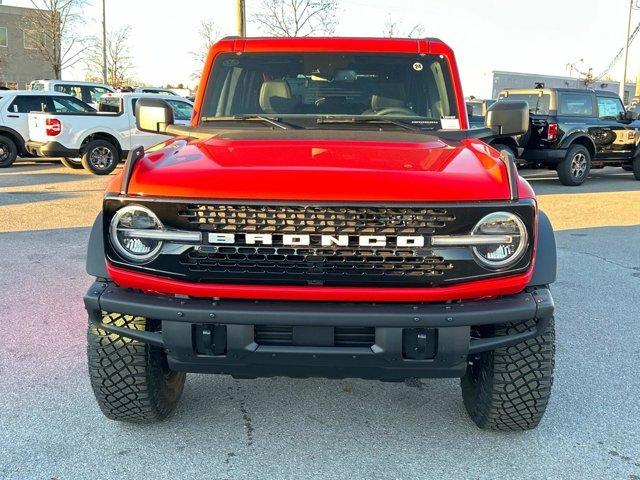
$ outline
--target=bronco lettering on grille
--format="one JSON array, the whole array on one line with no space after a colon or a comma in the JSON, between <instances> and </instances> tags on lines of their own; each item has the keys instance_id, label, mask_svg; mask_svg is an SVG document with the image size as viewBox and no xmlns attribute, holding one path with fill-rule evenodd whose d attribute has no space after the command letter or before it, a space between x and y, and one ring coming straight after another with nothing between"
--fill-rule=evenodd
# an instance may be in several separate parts
<instances>
[{"instance_id":1,"label":"bronco lettering on grille","mask_svg":"<svg viewBox=\"0 0 640 480\"><path fill-rule=\"evenodd\" d=\"M208 242L212 244L233 245L239 244L250 245L274 245L274 237L278 245L287 246L309 246L313 241L323 246L344 246L357 245L363 247L384 247L392 243L398 247L414 247L419 248L425 246L425 238L422 236L404 236L390 237L379 235L359 235L355 236L341 235L336 236L326 235L291 234L276 235L268 234L249 234L239 235L227 233L220 233L212 232L208 234ZM395 243L390 240L395 238Z\"/></svg>"}]
</instances>

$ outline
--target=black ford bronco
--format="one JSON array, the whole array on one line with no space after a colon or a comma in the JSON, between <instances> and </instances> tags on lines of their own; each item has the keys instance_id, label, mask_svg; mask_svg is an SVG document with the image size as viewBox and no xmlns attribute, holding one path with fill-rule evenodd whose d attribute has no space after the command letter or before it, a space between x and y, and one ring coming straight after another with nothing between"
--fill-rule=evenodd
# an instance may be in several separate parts
<instances>
[{"instance_id":1,"label":"black ford bronco","mask_svg":"<svg viewBox=\"0 0 640 480\"><path fill-rule=\"evenodd\" d=\"M640 165L638 145L638 130L640 126L635 114L626 111L620 98L614 93L607 91L584 89L554 88L536 89L505 89L499 95L499 100L525 100L530 106L530 129L525 135L513 138L506 137L497 139L491 144L503 150L509 150L528 166L555 169L562 184L569 186L580 186L587 178L591 168L602 168L606 166L619 166L628 171L633 171L636 179L640 181Z\"/></svg>"}]
</instances>

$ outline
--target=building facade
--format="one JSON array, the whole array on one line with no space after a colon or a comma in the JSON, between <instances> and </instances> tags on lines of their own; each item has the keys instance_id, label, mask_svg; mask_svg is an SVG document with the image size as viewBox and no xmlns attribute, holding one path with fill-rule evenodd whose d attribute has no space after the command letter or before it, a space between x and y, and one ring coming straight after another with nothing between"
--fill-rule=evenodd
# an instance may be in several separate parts
<instances>
[{"instance_id":1,"label":"building facade","mask_svg":"<svg viewBox=\"0 0 640 480\"><path fill-rule=\"evenodd\" d=\"M496 98L501 90L508 88L535 88L537 84L544 84L544 87L551 88L586 88L579 78L569 77L515 72L501 71L493 71L493 79L492 98ZM617 93L619 92L619 82L604 80L598 80L588 87L594 89L611 91ZM636 86L634 82L625 84L625 97L622 101L626 104L633 98Z\"/></svg>"},{"instance_id":2,"label":"building facade","mask_svg":"<svg viewBox=\"0 0 640 480\"><path fill-rule=\"evenodd\" d=\"M39 51L35 46L29 32L24 32L27 18L37 12L33 9L3 5L0 0L0 86L7 86L11 88L25 88L32 80L49 78L54 78L54 72L49 62L44 59Z\"/></svg>"}]
</instances>

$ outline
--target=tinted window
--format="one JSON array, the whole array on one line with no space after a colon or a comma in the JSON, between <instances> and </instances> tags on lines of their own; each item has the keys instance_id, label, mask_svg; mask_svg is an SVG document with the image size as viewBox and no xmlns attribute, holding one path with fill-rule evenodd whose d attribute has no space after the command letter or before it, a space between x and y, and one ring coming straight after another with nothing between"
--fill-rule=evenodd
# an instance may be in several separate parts
<instances>
[{"instance_id":1,"label":"tinted window","mask_svg":"<svg viewBox=\"0 0 640 480\"><path fill-rule=\"evenodd\" d=\"M550 95L541 93L508 93L500 94L499 100L506 100L525 101L528 103L530 112L534 114L549 115Z\"/></svg>"},{"instance_id":2,"label":"tinted window","mask_svg":"<svg viewBox=\"0 0 640 480\"><path fill-rule=\"evenodd\" d=\"M35 83L34 82L31 86L31 90L38 91L44 91L44 84L39 82Z\"/></svg>"},{"instance_id":3,"label":"tinted window","mask_svg":"<svg viewBox=\"0 0 640 480\"><path fill-rule=\"evenodd\" d=\"M64 113L68 112L77 113L86 113L96 111L93 108L77 99L73 97L50 97L53 105L53 111L57 113Z\"/></svg>"},{"instance_id":4,"label":"tinted window","mask_svg":"<svg viewBox=\"0 0 640 480\"><path fill-rule=\"evenodd\" d=\"M95 86L90 86L88 87L83 87L85 91L85 101L92 103L98 103L100 99L103 95L107 93L111 93L110 90L103 87Z\"/></svg>"},{"instance_id":5,"label":"tinted window","mask_svg":"<svg viewBox=\"0 0 640 480\"><path fill-rule=\"evenodd\" d=\"M193 111L193 107L189 104L185 102L169 99L165 100L170 104L173 109L174 113L174 120L187 121L191 120L192 115Z\"/></svg>"},{"instance_id":6,"label":"tinted window","mask_svg":"<svg viewBox=\"0 0 640 480\"><path fill-rule=\"evenodd\" d=\"M587 93L561 93L559 97L559 113L566 115L593 116L593 97Z\"/></svg>"},{"instance_id":7,"label":"tinted window","mask_svg":"<svg viewBox=\"0 0 640 480\"><path fill-rule=\"evenodd\" d=\"M28 113L34 111L47 111L47 109L45 97L39 96L32 95L28 96L20 96L16 97L9 107L9 111L16 113Z\"/></svg>"},{"instance_id":8,"label":"tinted window","mask_svg":"<svg viewBox=\"0 0 640 480\"><path fill-rule=\"evenodd\" d=\"M318 115L347 115L352 116L381 114L397 117L436 119L458 115L448 66L445 60L436 55L383 54L305 53L277 54L232 54L218 55L212 71L203 111L203 116L227 116L241 114Z\"/></svg>"},{"instance_id":9,"label":"tinted window","mask_svg":"<svg viewBox=\"0 0 640 480\"><path fill-rule=\"evenodd\" d=\"M618 98L608 97L597 97L598 108L598 112L599 118L604 119L611 119L618 120L623 118L624 114L624 108L621 102Z\"/></svg>"},{"instance_id":10,"label":"tinted window","mask_svg":"<svg viewBox=\"0 0 640 480\"><path fill-rule=\"evenodd\" d=\"M54 91L65 93L71 95L80 100L82 100L82 91L80 86L76 85L60 84L56 84L54 87Z\"/></svg>"},{"instance_id":11,"label":"tinted window","mask_svg":"<svg viewBox=\"0 0 640 480\"><path fill-rule=\"evenodd\" d=\"M8 45L8 41L7 28L5 27L0 27L0 47L7 47Z\"/></svg>"},{"instance_id":12,"label":"tinted window","mask_svg":"<svg viewBox=\"0 0 640 480\"><path fill-rule=\"evenodd\" d=\"M119 97L102 97L98 107L98 111L102 112L115 113L120 113L121 109L121 102Z\"/></svg>"}]
</instances>

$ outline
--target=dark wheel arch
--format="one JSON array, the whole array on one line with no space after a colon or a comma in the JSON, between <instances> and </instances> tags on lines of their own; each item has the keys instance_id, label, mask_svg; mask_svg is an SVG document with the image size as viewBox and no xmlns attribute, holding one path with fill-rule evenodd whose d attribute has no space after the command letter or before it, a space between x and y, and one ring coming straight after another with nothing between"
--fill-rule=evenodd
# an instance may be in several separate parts
<instances>
[{"instance_id":1,"label":"dark wheel arch","mask_svg":"<svg viewBox=\"0 0 640 480\"><path fill-rule=\"evenodd\" d=\"M109 278L106 267L106 263L104 243L103 224L103 214L101 211L97 216L92 227L89 239L86 263L86 270L88 274L97 278L107 279Z\"/></svg>"},{"instance_id":2,"label":"dark wheel arch","mask_svg":"<svg viewBox=\"0 0 640 480\"><path fill-rule=\"evenodd\" d=\"M500 137L495 139L491 140L490 145L495 148L496 146L503 145L508 147L512 150L514 154L518 152L518 145L516 141L511 137Z\"/></svg>"},{"instance_id":3,"label":"dark wheel arch","mask_svg":"<svg viewBox=\"0 0 640 480\"><path fill-rule=\"evenodd\" d=\"M81 156L85 147L91 142L97 140L103 140L107 141L115 146L122 159L123 151L120 143L117 138L110 134L103 132L98 132L87 136L82 142L80 149Z\"/></svg>"},{"instance_id":4,"label":"dark wheel arch","mask_svg":"<svg viewBox=\"0 0 640 480\"><path fill-rule=\"evenodd\" d=\"M19 132L8 127L0 126L0 135L3 135L9 138L14 142L18 149L18 153L20 156L24 155L28 155L26 148L25 140L24 139Z\"/></svg>"},{"instance_id":5,"label":"dark wheel arch","mask_svg":"<svg viewBox=\"0 0 640 480\"><path fill-rule=\"evenodd\" d=\"M562 141L561 148L569 150L573 145L581 145L588 149L592 159L594 159L596 155L597 151L596 146L594 142L591 137L584 133L580 132L577 132L570 135Z\"/></svg>"},{"instance_id":6,"label":"dark wheel arch","mask_svg":"<svg viewBox=\"0 0 640 480\"><path fill-rule=\"evenodd\" d=\"M538 233L535 264L532 278L529 283L529 286L537 286L548 285L556 281L557 273L557 259L556 240L552 225L547 215L541 209L538 213Z\"/></svg>"}]
</instances>

